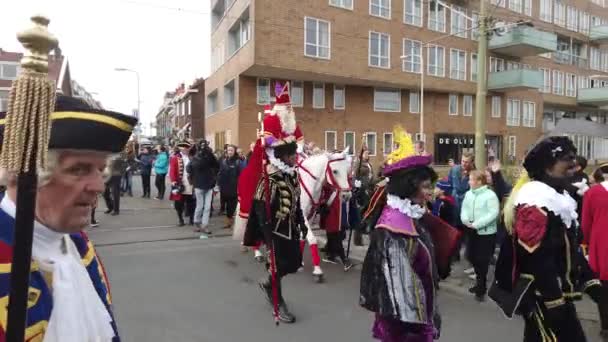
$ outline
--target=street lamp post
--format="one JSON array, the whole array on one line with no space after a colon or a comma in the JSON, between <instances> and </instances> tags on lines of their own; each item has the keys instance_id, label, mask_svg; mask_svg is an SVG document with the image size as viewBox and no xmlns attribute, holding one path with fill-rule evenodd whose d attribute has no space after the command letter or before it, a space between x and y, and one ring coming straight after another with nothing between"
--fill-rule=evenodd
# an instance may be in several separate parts
<instances>
[{"instance_id":1,"label":"street lamp post","mask_svg":"<svg viewBox=\"0 0 608 342\"><path fill-rule=\"evenodd\" d=\"M115 68L115 71L124 72L130 72L135 74L136 75L137 83L137 110L138 120L141 116L140 107L141 102L140 97L140 76L138 71L132 69L124 68ZM139 135L139 134L140 133L136 134Z\"/></svg>"}]
</instances>

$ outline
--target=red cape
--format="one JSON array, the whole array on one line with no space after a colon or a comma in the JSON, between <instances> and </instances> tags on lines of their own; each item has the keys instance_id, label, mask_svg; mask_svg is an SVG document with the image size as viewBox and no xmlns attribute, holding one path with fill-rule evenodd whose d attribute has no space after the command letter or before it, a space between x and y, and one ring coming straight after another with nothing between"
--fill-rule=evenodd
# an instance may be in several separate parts
<instances>
[{"instance_id":1,"label":"red cape","mask_svg":"<svg viewBox=\"0 0 608 342\"><path fill-rule=\"evenodd\" d=\"M237 191L240 208L239 211L239 216L244 219L248 219L251 206L258 182L262 175L263 171L264 150L261 144L261 139L257 139L255 146L247 165L240 175L238 181Z\"/></svg>"}]
</instances>

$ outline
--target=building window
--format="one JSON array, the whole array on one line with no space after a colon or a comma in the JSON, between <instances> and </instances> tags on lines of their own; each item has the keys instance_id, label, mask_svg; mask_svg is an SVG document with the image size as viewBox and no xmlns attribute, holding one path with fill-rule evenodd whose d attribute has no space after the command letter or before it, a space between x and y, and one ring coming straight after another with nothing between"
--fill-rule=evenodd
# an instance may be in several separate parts
<instances>
[{"instance_id":1,"label":"building window","mask_svg":"<svg viewBox=\"0 0 608 342\"><path fill-rule=\"evenodd\" d=\"M590 78L587 76L580 76L578 77L579 81L579 85L578 88L581 89L585 89L590 87Z\"/></svg>"},{"instance_id":2,"label":"building window","mask_svg":"<svg viewBox=\"0 0 608 342\"><path fill-rule=\"evenodd\" d=\"M258 105L262 105L269 104L270 102L270 79L260 78L258 79L257 80L257 103Z\"/></svg>"},{"instance_id":3,"label":"building window","mask_svg":"<svg viewBox=\"0 0 608 342\"><path fill-rule=\"evenodd\" d=\"M389 19L391 18L391 0L370 0L370 15L384 18Z\"/></svg>"},{"instance_id":4,"label":"building window","mask_svg":"<svg viewBox=\"0 0 608 342\"><path fill-rule=\"evenodd\" d=\"M552 81L553 89L553 93L557 95L564 95L564 83L563 72L557 70L553 70L553 83Z\"/></svg>"},{"instance_id":5,"label":"building window","mask_svg":"<svg viewBox=\"0 0 608 342\"><path fill-rule=\"evenodd\" d=\"M471 95L464 95L463 98L463 116L472 116L473 112L473 96Z\"/></svg>"},{"instance_id":6,"label":"building window","mask_svg":"<svg viewBox=\"0 0 608 342\"><path fill-rule=\"evenodd\" d=\"M344 134L344 149L349 148L349 155L354 155L356 146L355 143L355 132L349 131L345 131Z\"/></svg>"},{"instance_id":7,"label":"building window","mask_svg":"<svg viewBox=\"0 0 608 342\"><path fill-rule=\"evenodd\" d=\"M333 6L339 7L352 10L353 8L353 0L329 0L329 4Z\"/></svg>"},{"instance_id":8,"label":"building window","mask_svg":"<svg viewBox=\"0 0 608 342\"><path fill-rule=\"evenodd\" d=\"M323 83L313 83L313 108L320 109L325 108L325 84Z\"/></svg>"},{"instance_id":9,"label":"building window","mask_svg":"<svg viewBox=\"0 0 608 342\"><path fill-rule=\"evenodd\" d=\"M7 111L8 107L8 105L9 91L4 90L0 90L0 111Z\"/></svg>"},{"instance_id":10,"label":"building window","mask_svg":"<svg viewBox=\"0 0 608 342\"><path fill-rule=\"evenodd\" d=\"M393 150L393 145L394 147L393 140L393 134L391 133L384 133L383 136L383 144L384 142L383 149L383 154L386 155L390 154Z\"/></svg>"},{"instance_id":11,"label":"building window","mask_svg":"<svg viewBox=\"0 0 608 342\"><path fill-rule=\"evenodd\" d=\"M546 93L551 93L551 77L550 70L545 68L539 68L539 71L541 71L543 79L542 86L540 90L541 92Z\"/></svg>"},{"instance_id":12,"label":"building window","mask_svg":"<svg viewBox=\"0 0 608 342\"><path fill-rule=\"evenodd\" d=\"M577 84L576 79L576 75L567 73L565 77L565 84L566 82L565 92L566 96L575 97L576 95L576 86Z\"/></svg>"},{"instance_id":13,"label":"building window","mask_svg":"<svg viewBox=\"0 0 608 342\"><path fill-rule=\"evenodd\" d=\"M427 49L427 55L428 53L427 60L428 60L427 73L430 75L440 77L444 77L445 73L445 66L444 68L445 61L445 57L444 53L445 51L443 47L434 45L429 45Z\"/></svg>"},{"instance_id":14,"label":"building window","mask_svg":"<svg viewBox=\"0 0 608 342\"><path fill-rule=\"evenodd\" d=\"M559 1L561 0L557 0L555 1L554 10L554 24L564 27L566 26L566 20L565 22L566 14L566 7L563 2Z\"/></svg>"},{"instance_id":15,"label":"building window","mask_svg":"<svg viewBox=\"0 0 608 342\"><path fill-rule=\"evenodd\" d=\"M450 94L449 97L449 115L458 115L458 95L452 94Z\"/></svg>"},{"instance_id":16,"label":"building window","mask_svg":"<svg viewBox=\"0 0 608 342\"><path fill-rule=\"evenodd\" d=\"M337 150L337 132L335 131L325 131L325 150L329 152L331 152Z\"/></svg>"},{"instance_id":17,"label":"building window","mask_svg":"<svg viewBox=\"0 0 608 342\"><path fill-rule=\"evenodd\" d=\"M589 35L590 31L590 15L587 13L581 11L580 14L578 31L586 35Z\"/></svg>"},{"instance_id":18,"label":"building window","mask_svg":"<svg viewBox=\"0 0 608 342\"><path fill-rule=\"evenodd\" d=\"M247 8L241 17L237 19L233 26L229 29L228 34L228 56L232 56L236 52L249 41L250 37L250 29L249 12L249 8Z\"/></svg>"},{"instance_id":19,"label":"building window","mask_svg":"<svg viewBox=\"0 0 608 342\"><path fill-rule=\"evenodd\" d=\"M401 112L401 91L398 89L385 89L379 88L374 90L374 111L379 112Z\"/></svg>"},{"instance_id":20,"label":"building window","mask_svg":"<svg viewBox=\"0 0 608 342\"><path fill-rule=\"evenodd\" d=\"M601 55L600 50L596 47L591 47L589 48L590 58L590 68L596 70L600 71L601 69Z\"/></svg>"},{"instance_id":21,"label":"building window","mask_svg":"<svg viewBox=\"0 0 608 342\"><path fill-rule=\"evenodd\" d=\"M509 98L507 101L507 116L506 120L507 122L507 126L519 126L520 124L520 101L515 99Z\"/></svg>"},{"instance_id":22,"label":"building window","mask_svg":"<svg viewBox=\"0 0 608 342\"><path fill-rule=\"evenodd\" d=\"M370 32L369 37L369 66L384 68L390 68L390 35L382 33L374 32Z\"/></svg>"},{"instance_id":23,"label":"building window","mask_svg":"<svg viewBox=\"0 0 608 342\"><path fill-rule=\"evenodd\" d=\"M407 39L403 39L403 61L402 70L406 72L421 73L421 42Z\"/></svg>"},{"instance_id":24,"label":"building window","mask_svg":"<svg viewBox=\"0 0 608 342\"><path fill-rule=\"evenodd\" d=\"M297 107L303 107L304 96L303 83L302 81L292 81L291 86L290 93L292 106Z\"/></svg>"},{"instance_id":25,"label":"building window","mask_svg":"<svg viewBox=\"0 0 608 342\"><path fill-rule=\"evenodd\" d=\"M516 136L509 136L508 139L508 152L507 150L508 157L513 158L515 158L516 154Z\"/></svg>"},{"instance_id":26,"label":"building window","mask_svg":"<svg viewBox=\"0 0 608 342\"><path fill-rule=\"evenodd\" d=\"M478 30L479 24L479 14L474 12L471 15L472 22L471 23L471 28L472 26L471 33L471 39L477 41L479 38L479 28Z\"/></svg>"},{"instance_id":27,"label":"building window","mask_svg":"<svg viewBox=\"0 0 608 342\"><path fill-rule=\"evenodd\" d=\"M509 8L510 10L518 13L522 13L522 0L509 0Z\"/></svg>"},{"instance_id":28,"label":"building window","mask_svg":"<svg viewBox=\"0 0 608 342\"><path fill-rule=\"evenodd\" d=\"M365 137L366 145L367 148L370 156L375 156L376 154L376 144L377 142L376 137L376 133L374 132L367 132Z\"/></svg>"},{"instance_id":29,"label":"building window","mask_svg":"<svg viewBox=\"0 0 608 342\"><path fill-rule=\"evenodd\" d=\"M523 4L524 6L524 14L526 14L528 16L532 16L532 0L524 0Z\"/></svg>"},{"instance_id":30,"label":"building window","mask_svg":"<svg viewBox=\"0 0 608 342\"><path fill-rule=\"evenodd\" d=\"M409 112L412 113L416 113L414 114L420 113L420 93L417 91L410 91L409 94Z\"/></svg>"},{"instance_id":31,"label":"building window","mask_svg":"<svg viewBox=\"0 0 608 342\"><path fill-rule=\"evenodd\" d=\"M214 91L207 96L207 113L209 114L213 114L217 112L217 91Z\"/></svg>"},{"instance_id":32,"label":"building window","mask_svg":"<svg viewBox=\"0 0 608 342\"><path fill-rule=\"evenodd\" d=\"M553 18L553 0L540 0L540 19L543 21L551 23Z\"/></svg>"},{"instance_id":33,"label":"building window","mask_svg":"<svg viewBox=\"0 0 608 342\"><path fill-rule=\"evenodd\" d=\"M442 32L446 32L446 12L444 7L437 1L429 1L428 28L435 31Z\"/></svg>"},{"instance_id":34,"label":"building window","mask_svg":"<svg viewBox=\"0 0 608 342\"><path fill-rule=\"evenodd\" d=\"M534 128L536 125L535 102L524 101L522 105L523 119L523 126L525 127L529 127Z\"/></svg>"},{"instance_id":35,"label":"building window","mask_svg":"<svg viewBox=\"0 0 608 342\"><path fill-rule=\"evenodd\" d=\"M467 38L467 23L468 19L466 17L466 9L456 6L452 6L451 15L451 29L450 33L455 36L463 38Z\"/></svg>"},{"instance_id":36,"label":"building window","mask_svg":"<svg viewBox=\"0 0 608 342\"><path fill-rule=\"evenodd\" d=\"M450 78L460 80L466 80L466 52L461 50L451 49L450 52Z\"/></svg>"},{"instance_id":37,"label":"building window","mask_svg":"<svg viewBox=\"0 0 608 342\"><path fill-rule=\"evenodd\" d=\"M0 79L9 80L13 80L17 78L17 73L18 75L19 68L17 63L13 64L7 64L0 64Z\"/></svg>"},{"instance_id":38,"label":"building window","mask_svg":"<svg viewBox=\"0 0 608 342\"><path fill-rule=\"evenodd\" d=\"M309 57L326 59L330 59L330 46L331 42L330 35L330 23L327 21L315 18L305 17L305 35L304 54Z\"/></svg>"},{"instance_id":39,"label":"building window","mask_svg":"<svg viewBox=\"0 0 608 342\"><path fill-rule=\"evenodd\" d=\"M578 29L578 12L576 8L572 6L567 6L567 19L566 21L568 30L577 31Z\"/></svg>"},{"instance_id":40,"label":"building window","mask_svg":"<svg viewBox=\"0 0 608 342\"><path fill-rule=\"evenodd\" d=\"M492 102L491 117L494 118L500 118L501 116L501 97L499 96L492 96Z\"/></svg>"},{"instance_id":41,"label":"building window","mask_svg":"<svg viewBox=\"0 0 608 342\"><path fill-rule=\"evenodd\" d=\"M232 80L224 86L223 101L224 99L224 109L231 107L235 105L235 84L234 80Z\"/></svg>"},{"instance_id":42,"label":"building window","mask_svg":"<svg viewBox=\"0 0 608 342\"><path fill-rule=\"evenodd\" d=\"M404 0L404 23L420 27L422 26L423 13L422 10L422 0Z\"/></svg>"},{"instance_id":43,"label":"building window","mask_svg":"<svg viewBox=\"0 0 608 342\"><path fill-rule=\"evenodd\" d=\"M478 63L477 54L475 53L471 53L471 65L470 67L471 71L470 80L473 82L477 82L478 74Z\"/></svg>"},{"instance_id":44,"label":"building window","mask_svg":"<svg viewBox=\"0 0 608 342\"><path fill-rule=\"evenodd\" d=\"M490 71L488 72L500 72L505 70L504 67L504 60L500 58L492 57L490 57Z\"/></svg>"},{"instance_id":45,"label":"building window","mask_svg":"<svg viewBox=\"0 0 608 342\"><path fill-rule=\"evenodd\" d=\"M334 85L334 109L338 110L342 110L345 109L345 86L343 85Z\"/></svg>"}]
</instances>

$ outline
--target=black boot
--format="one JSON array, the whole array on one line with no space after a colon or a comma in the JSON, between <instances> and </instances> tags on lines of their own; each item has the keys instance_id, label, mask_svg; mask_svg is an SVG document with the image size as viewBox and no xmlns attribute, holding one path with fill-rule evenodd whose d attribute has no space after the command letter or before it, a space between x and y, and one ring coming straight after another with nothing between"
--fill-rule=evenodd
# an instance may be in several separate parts
<instances>
[{"instance_id":1,"label":"black boot","mask_svg":"<svg viewBox=\"0 0 608 342\"><path fill-rule=\"evenodd\" d=\"M273 295L272 290L271 279L269 276L268 278L259 282L259 286L263 293L264 293L264 297L270 306L273 307Z\"/></svg>"},{"instance_id":2,"label":"black boot","mask_svg":"<svg viewBox=\"0 0 608 342\"><path fill-rule=\"evenodd\" d=\"M278 305L278 317L281 322L286 323L294 323L296 320L295 315L291 314L282 296L281 285L280 279L277 279ZM271 281L271 275L267 278L259 283L260 288L264 294L264 297L274 311L273 300L273 295Z\"/></svg>"},{"instance_id":3,"label":"black boot","mask_svg":"<svg viewBox=\"0 0 608 342\"><path fill-rule=\"evenodd\" d=\"M354 233L354 245L357 246L363 246L362 232L359 230L355 230Z\"/></svg>"},{"instance_id":4,"label":"black boot","mask_svg":"<svg viewBox=\"0 0 608 342\"><path fill-rule=\"evenodd\" d=\"M178 226L181 227L185 225L183 217L181 214L178 214L178 219L179 221Z\"/></svg>"}]
</instances>

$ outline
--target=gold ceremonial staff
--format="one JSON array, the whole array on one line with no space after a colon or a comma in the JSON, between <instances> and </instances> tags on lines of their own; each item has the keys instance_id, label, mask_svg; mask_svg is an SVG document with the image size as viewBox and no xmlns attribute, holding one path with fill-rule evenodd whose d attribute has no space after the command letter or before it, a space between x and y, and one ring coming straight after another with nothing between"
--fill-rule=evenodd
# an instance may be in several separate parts
<instances>
[{"instance_id":1,"label":"gold ceremonial staff","mask_svg":"<svg viewBox=\"0 0 608 342\"><path fill-rule=\"evenodd\" d=\"M21 73L12 85L6 118L4 141L0 157L0 167L17 176L16 211L8 311L6 341L24 341L31 260L37 186L38 169L46 167L50 129L50 114L54 111L56 83L48 79L48 53L58 45L58 40L47 31L49 20L42 16L33 16L31 20L34 26L17 34L17 38L26 50L21 62Z\"/></svg>"}]
</instances>

